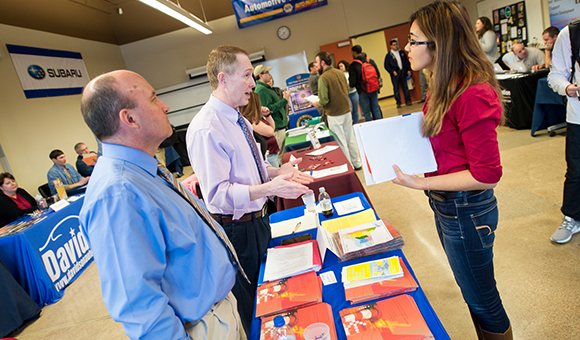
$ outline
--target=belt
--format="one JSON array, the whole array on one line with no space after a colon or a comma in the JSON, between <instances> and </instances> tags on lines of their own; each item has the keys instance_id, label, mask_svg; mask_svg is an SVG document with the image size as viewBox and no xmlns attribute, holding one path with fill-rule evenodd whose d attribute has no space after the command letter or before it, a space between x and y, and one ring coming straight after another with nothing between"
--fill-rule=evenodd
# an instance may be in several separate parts
<instances>
[{"instance_id":1,"label":"belt","mask_svg":"<svg viewBox=\"0 0 580 340\"><path fill-rule=\"evenodd\" d=\"M430 198L439 202L445 202L448 200L458 199L460 198L473 196L481 193L485 191L485 190L458 191L443 191L431 190L429 191L425 190L424 192L426 196L430 197Z\"/></svg>"},{"instance_id":2,"label":"belt","mask_svg":"<svg viewBox=\"0 0 580 340\"><path fill-rule=\"evenodd\" d=\"M241 216L239 219L235 220L233 219L233 215L211 214L212 218L219 223L230 223L245 222L253 220L255 218L261 218L267 214L267 201L260 210L255 212L247 213Z\"/></svg>"}]
</instances>

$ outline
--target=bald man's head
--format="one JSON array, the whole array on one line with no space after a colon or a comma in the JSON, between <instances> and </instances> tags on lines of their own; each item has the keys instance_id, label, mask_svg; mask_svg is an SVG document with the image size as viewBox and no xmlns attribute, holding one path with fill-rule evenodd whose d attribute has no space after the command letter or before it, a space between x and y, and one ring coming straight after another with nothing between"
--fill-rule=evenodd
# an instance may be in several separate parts
<instances>
[{"instance_id":1,"label":"bald man's head","mask_svg":"<svg viewBox=\"0 0 580 340\"><path fill-rule=\"evenodd\" d=\"M124 70L120 70L104 74L94 79L84 88L81 101L81 112L86 123L98 139L102 140L114 135L117 131L119 127L119 112L123 109L131 109L135 108L136 104L127 94L120 90L119 86L120 82L124 82L127 77L132 77L139 76L135 73Z\"/></svg>"},{"instance_id":2,"label":"bald man's head","mask_svg":"<svg viewBox=\"0 0 580 340\"><path fill-rule=\"evenodd\" d=\"M512 52L521 60L522 60L527 57L528 54L527 51L526 47L522 44L521 43L517 43L512 46Z\"/></svg>"}]
</instances>

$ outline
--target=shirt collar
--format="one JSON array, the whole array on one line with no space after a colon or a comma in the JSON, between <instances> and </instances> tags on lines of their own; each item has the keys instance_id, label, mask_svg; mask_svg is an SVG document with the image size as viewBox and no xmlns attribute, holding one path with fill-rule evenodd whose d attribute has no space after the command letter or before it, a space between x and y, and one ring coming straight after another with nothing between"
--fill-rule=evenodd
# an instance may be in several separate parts
<instances>
[{"instance_id":1,"label":"shirt collar","mask_svg":"<svg viewBox=\"0 0 580 340\"><path fill-rule=\"evenodd\" d=\"M217 111L221 115L227 119L234 124L237 124L238 116L238 108L235 109L228 105L223 102L212 94L209 99L208 104Z\"/></svg>"},{"instance_id":2,"label":"shirt collar","mask_svg":"<svg viewBox=\"0 0 580 340\"><path fill-rule=\"evenodd\" d=\"M140 167L153 176L156 176L158 167L157 163L157 159L146 153L142 151L122 145L106 143L102 143L103 155L105 157L117 159L134 164Z\"/></svg>"}]
</instances>

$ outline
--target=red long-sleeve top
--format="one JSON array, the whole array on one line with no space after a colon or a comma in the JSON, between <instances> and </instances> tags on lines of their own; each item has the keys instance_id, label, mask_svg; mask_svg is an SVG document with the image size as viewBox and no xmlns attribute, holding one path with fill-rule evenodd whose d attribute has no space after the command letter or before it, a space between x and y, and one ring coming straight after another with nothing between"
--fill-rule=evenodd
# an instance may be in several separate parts
<instances>
[{"instance_id":1,"label":"red long-sleeve top","mask_svg":"<svg viewBox=\"0 0 580 340\"><path fill-rule=\"evenodd\" d=\"M467 169L477 181L484 183L497 183L502 175L502 170L496 130L501 118L501 106L496 92L488 83L470 85L465 92L455 101L443 119L441 132L434 137L430 138L438 168L437 172L427 173L427 177L459 172ZM423 109L424 115L427 111L428 99Z\"/></svg>"}]
</instances>

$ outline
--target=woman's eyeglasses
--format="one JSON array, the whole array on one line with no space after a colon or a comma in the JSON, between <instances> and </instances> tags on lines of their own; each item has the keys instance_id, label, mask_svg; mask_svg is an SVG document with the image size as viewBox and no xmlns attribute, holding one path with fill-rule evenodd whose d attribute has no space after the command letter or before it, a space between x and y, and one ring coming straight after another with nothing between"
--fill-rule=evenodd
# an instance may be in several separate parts
<instances>
[{"instance_id":1,"label":"woman's eyeglasses","mask_svg":"<svg viewBox=\"0 0 580 340\"><path fill-rule=\"evenodd\" d=\"M413 46L422 45L427 45L433 43L430 41L416 41L411 38L411 36L408 36L408 42L413 48Z\"/></svg>"}]
</instances>

